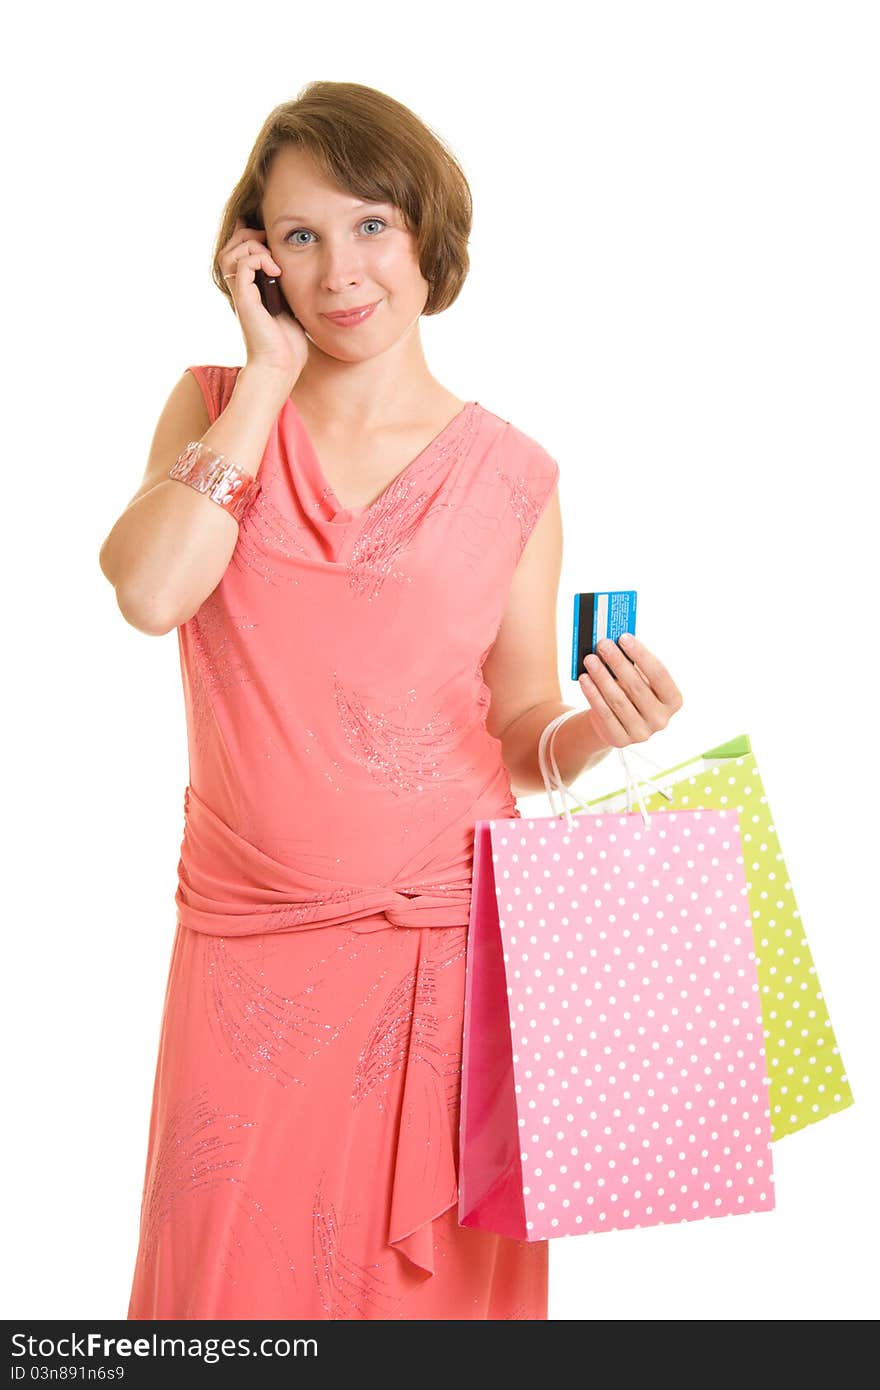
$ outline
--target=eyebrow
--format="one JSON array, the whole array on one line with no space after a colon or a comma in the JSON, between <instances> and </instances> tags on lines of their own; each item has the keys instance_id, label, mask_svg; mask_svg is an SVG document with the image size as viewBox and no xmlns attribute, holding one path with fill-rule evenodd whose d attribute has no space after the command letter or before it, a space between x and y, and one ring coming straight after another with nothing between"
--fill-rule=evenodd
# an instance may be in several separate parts
<instances>
[{"instance_id":1,"label":"eyebrow","mask_svg":"<svg viewBox=\"0 0 880 1390\"><path fill-rule=\"evenodd\" d=\"M271 224L273 228L287 221L309 220L305 215L299 214L283 214L274 220ZM355 205L352 211L356 211L365 207L392 207L390 203L383 201L377 201L373 202L365 201Z\"/></svg>"}]
</instances>

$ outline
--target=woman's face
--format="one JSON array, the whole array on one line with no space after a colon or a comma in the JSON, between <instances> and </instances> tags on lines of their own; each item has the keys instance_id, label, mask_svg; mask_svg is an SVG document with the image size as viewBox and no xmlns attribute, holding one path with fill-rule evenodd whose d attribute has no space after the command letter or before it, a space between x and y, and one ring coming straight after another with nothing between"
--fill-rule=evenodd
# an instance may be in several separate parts
<instances>
[{"instance_id":1,"label":"woman's face","mask_svg":"<svg viewBox=\"0 0 880 1390\"><path fill-rule=\"evenodd\" d=\"M280 150L272 162L262 202L262 214L270 252L282 269L280 281L285 297L300 324L317 347L334 357L357 361L380 353L417 324L431 288L420 272L415 236L405 228L400 211L390 203L365 203L324 181L305 152L291 145ZM325 314L375 303L376 307L367 318L350 327L337 324Z\"/></svg>"}]
</instances>

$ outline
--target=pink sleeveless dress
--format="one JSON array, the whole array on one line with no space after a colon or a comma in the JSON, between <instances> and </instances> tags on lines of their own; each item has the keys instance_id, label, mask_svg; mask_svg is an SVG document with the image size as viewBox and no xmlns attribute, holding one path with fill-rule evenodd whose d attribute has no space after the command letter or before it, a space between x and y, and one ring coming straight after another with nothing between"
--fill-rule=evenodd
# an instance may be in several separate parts
<instances>
[{"instance_id":1,"label":"pink sleeveless dress","mask_svg":"<svg viewBox=\"0 0 880 1390\"><path fill-rule=\"evenodd\" d=\"M178 631L189 753L173 942L159 1041L129 1319L546 1319L549 1247L462 1228L457 1223L458 1122L467 927L475 820L518 815L499 741L484 726L490 695L481 671L502 619L514 568L558 480L558 465L538 443L472 400L367 508L342 508L328 485L295 404L288 399L273 425L260 470L261 490L239 529L235 550L218 586ZM213 420L225 408L239 367L193 366Z\"/></svg>"}]
</instances>

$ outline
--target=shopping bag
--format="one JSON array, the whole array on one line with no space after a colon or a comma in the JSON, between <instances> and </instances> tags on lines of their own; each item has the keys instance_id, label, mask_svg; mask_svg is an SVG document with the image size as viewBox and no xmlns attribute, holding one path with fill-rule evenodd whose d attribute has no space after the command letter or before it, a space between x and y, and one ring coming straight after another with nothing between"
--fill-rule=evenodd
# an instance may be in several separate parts
<instances>
[{"instance_id":1,"label":"shopping bag","mask_svg":"<svg viewBox=\"0 0 880 1390\"><path fill-rule=\"evenodd\" d=\"M640 811L477 821L466 970L459 1147L459 1224L531 1241L553 1237L765 1211L774 1206L771 1134L761 1012L738 814L734 807L672 810L649 816L640 797Z\"/></svg>"},{"instance_id":2,"label":"shopping bag","mask_svg":"<svg viewBox=\"0 0 880 1390\"><path fill-rule=\"evenodd\" d=\"M673 767L654 771L654 779L665 791L648 791L639 803L663 814L695 807L735 809L739 815L764 1027L769 1084L769 1101L774 1141L852 1105L853 1097L779 843L779 838L749 737L744 734ZM629 784L617 791L584 803L589 812L609 811L631 802L631 770L624 762ZM654 769L660 766L639 754Z\"/></svg>"}]
</instances>

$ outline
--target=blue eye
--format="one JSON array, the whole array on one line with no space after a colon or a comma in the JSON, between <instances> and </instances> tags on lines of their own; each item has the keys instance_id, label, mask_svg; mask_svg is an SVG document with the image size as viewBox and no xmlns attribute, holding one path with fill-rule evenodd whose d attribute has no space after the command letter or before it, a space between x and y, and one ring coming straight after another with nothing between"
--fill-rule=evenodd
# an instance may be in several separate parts
<instances>
[{"instance_id":1,"label":"blue eye","mask_svg":"<svg viewBox=\"0 0 880 1390\"><path fill-rule=\"evenodd\" d=\"M283 242L290 244L291 238L297 235L298 233L303 232L310 236L315 235L304 228L295 228L283 237ZM360 225L362 226L368 223L376 223L383 227L387 224L380 218L369 218L363 220ZM300 242L299 245L308 245L308 243Z\"/></svg>"}]
</instances>

